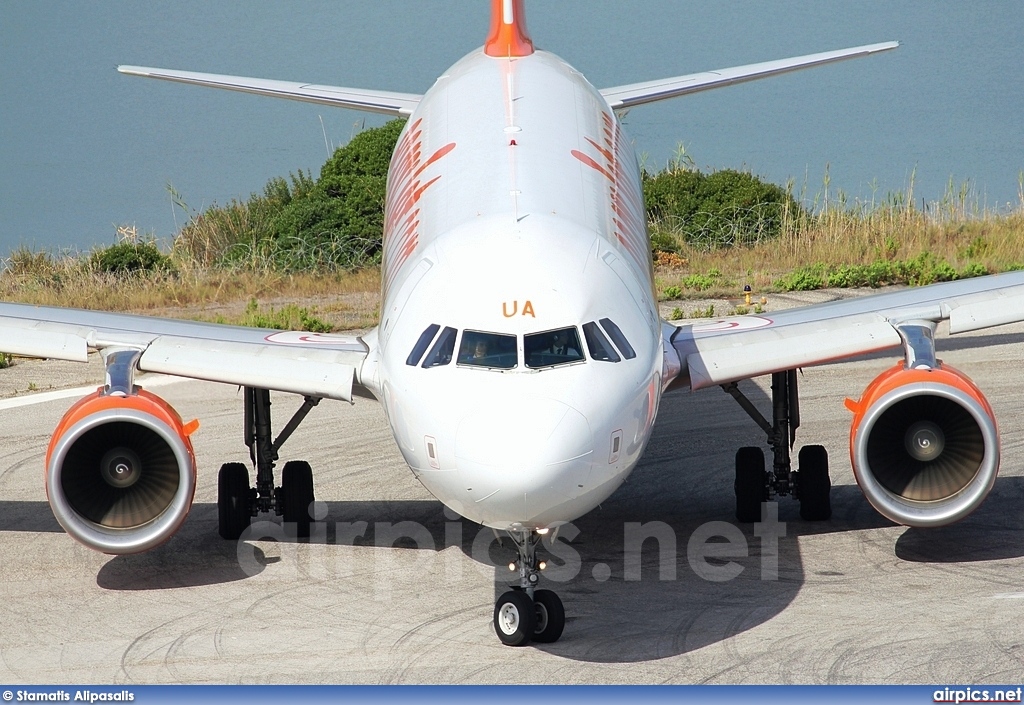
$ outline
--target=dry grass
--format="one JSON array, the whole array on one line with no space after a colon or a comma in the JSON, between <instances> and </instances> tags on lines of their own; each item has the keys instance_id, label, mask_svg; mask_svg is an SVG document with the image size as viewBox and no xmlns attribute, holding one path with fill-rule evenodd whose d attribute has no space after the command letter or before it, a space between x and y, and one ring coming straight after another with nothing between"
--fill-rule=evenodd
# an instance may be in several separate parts
<instances>
[{"instance_id":1,"label":"dry grass","mask_svg":"<svg viewBox=\"0 0 1024 705\"><path fill-rule=\"evenodd\" d=\"M710 295L737 295L747 283L758 293L775 290L780 279L802 267L814 266L869 265L875 262L912 260L926 253L960 271L969 265L982 265L989 273L1024 267L1024 208L1023 204L1014 211L1003 213L974 213L969 211L888 207L859 212L830 209L809 217L803 222L790 224L781 238L745 248L725 248L710 250L680 243L678 255L656 266L656 281L660 293L674 286L683 289L681 298L695 298ZM719 272L712 287L701 291L685 286L686 279L700 279L709 272Z\"/></svg>"},{"instance_id":2,"label":"dry grass","mask_svg":"<svg viewBox=\"0 0 1024 705\"><path fill-rule=\"evenodd\" d=\"M676 240L678 252L656 254L656 284L662 299L677 300L741 297L743 286L749 284L756 294L778 290L781 279L803 268L860 265L914 260L925 253L959 272L968 267L993 272L1024 268L1024 175L1020 204L1013 210L993 213L969 205L967 189L953 190L942 201L919 208L907 205L914 201L909 195L880 206L848 206L839 199L817 209L814 213L786 223L782 237L753 245L708 249ZM190 238L179 239L170 254L177 271L128 274L98 272L92 257L69 254L58 255L19 249L0 262L0 300L98 310L113 310L239 324L253 320L253 315L279 315L286 310L305 311L339 330L371 327L379 318L380 268L368 268L352 272L280 272L252 257L234 269L215 264L213 254L220 246L205 229L194 228ZM139 240L134 230L127 228L121 239ZM240 219L254 214L238 212ZM260 302L254 314L252 301Z\"/></svg>"},{"instance_id":3,"label":"dry grass","mask_svg":"<svg viewBox=\"0 0 1024 705\"><path fill-rule=\"evenodd\" d=\"M97 310L114 310L240 324L246 320L245 306L253 299L277 306L295 305L312 306L311 311L338 327L364 328L374 324L378 315L380 279L379 270L374 268L344 273L282 273L269 270L253 271L199 267L181 268L175 274L157 273L112 274L96 271L85 258L68 255L53 257L46 254L20 250L13 253L0 277L0 300L6 301Z\"/></svg>"}]
</instances>

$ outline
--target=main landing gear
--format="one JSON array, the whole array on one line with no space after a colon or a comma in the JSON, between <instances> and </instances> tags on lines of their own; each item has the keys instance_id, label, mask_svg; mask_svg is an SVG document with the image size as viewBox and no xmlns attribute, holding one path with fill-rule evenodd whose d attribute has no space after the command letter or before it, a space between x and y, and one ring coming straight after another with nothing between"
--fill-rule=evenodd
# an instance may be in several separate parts
<instances>
[{"instance_id":1,"label":"main landing gear","mask_svg":"<svg viewBox=\"0 0 1024 705\"><path fill-rule=\"evenodd\" d=\"M496 602L493 619L495 631L502 643L512 646L521 646L529 644L531 640L540 643L551 643L557 641L563 632L565 621L564 609L561 601L555 593L549 590L536 588L544 562L537 560L536 549L542 537L534 531L508 531L518 550L518 559L509 565L510 569L519 571L519 585L504 593Z\"/></svg>"},{"instance_id":2,"label":"main landing gear","mask_svg":"<svg viewBox=\"0 0 1024 705\"><path fill-rule=\"evenodd\" d=\"M311 511L314 495L311 466L305 461L290 461L285 464L282 474L282 485L275 488L273 471L282 445L296 429L312 408L319 404L321 398L308 396L275 440L272 436L270 390L245 387L244 391L245 417L245 442L249 449L252 463L256 469L256 487L250 487L248 467L241 463L226 463L221 467L218 478L218 512L220 537L229 540L237 540L250 525L252 518L262 512L282 515L286 532L296 537L308 537L310 533Z\"/></svg>"},{"instance_id":3,"label":"main landing gear","mask_svg":"<svg viewBox=\"0 0 1024 705\"><path fill-rule=\"evenodd\" d=\"M798 457L799 469L792 471L790 453L800 421L796 369L772 374L772 397L773 419L770 424L739 389L736 383L725 384L721 387L734 398L746 412L766 433L773 455L772 469L766 472L764 451L759 447L742 447L737 451L735 485L737 519L742 522L756 522L761 520L761 504L775 496L792 495L799 500L801 518L810 521L828 520L831 516L830 488L827 451L820 444L801 447Z\"/></svg>"}]
</instances>

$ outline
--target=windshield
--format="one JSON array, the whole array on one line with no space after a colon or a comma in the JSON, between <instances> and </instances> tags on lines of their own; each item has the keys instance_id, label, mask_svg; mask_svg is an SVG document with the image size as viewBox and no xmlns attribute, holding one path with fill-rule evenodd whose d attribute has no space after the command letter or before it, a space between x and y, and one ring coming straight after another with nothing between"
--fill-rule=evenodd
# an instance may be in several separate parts
<instances>
[{"instance_id":1,"label":"windshield","mask_svg":"<svg viewBox=\"0 0 1024 705\"><path fill-rule=\"evenodd\" d=\"M424 368L428 368L446 365L451 361L454 349L457 332L454 328L449 327L445 327L432 348L424 360L422 366Z\"/></svg>"},{"instance_id":2,"label":"windshield","mask_svg":"<svg viewBox=\"0 0 1024 705\"><path fill-rule=\"evenodd\" d=\"M584 334L591 357L595 360L613 362L619 362L620 358L595 322L588 322L583 325Z\"/></svg>"},{"instance_id":3,"label":"windshield","mask_svg":"<svg viewBox=\"0 0 1024 705\"><path fill-rule=\"evenodd\" d=\"M406 365L414 366L418 364L424 353L436 334L440 327L438 324L432 324L423 331L406 361Z\"/></svg>"},{"instance_id":4,"label":"windshield","mask_svg":"<svg viewBox=\"0 0 1024 705\"><path fill-rule=\"evenodd\" d=\"M516 367L518 363L518 358L516 346L516 336L467 330L463 334L457 361L458 365L464 365L502 369L511 369Z\"/></svg>"},{"instance_id":5,"label":"windshield","mask_svg":"<svg viewBox=\"0 0 1024 705\"><path fill-rule=\"evenodd\" d=\"M615 345L626 359L632 359L636 357L636 353L620 329L614 322L607 318L601 318L600 323L604 328L612 339Z\"/></svg>"},{"instance_id":6,"label":"windshield","mask_svg":"<svg viewBox=\"0 0 1024 705\"><path fill-rule=\"evenodd\" d=\"M576 327L571 327L538 333L526 335L524 341L525 365L530 368L541 368L584 360L578 334Z\"/></svg>"}]
</instances>

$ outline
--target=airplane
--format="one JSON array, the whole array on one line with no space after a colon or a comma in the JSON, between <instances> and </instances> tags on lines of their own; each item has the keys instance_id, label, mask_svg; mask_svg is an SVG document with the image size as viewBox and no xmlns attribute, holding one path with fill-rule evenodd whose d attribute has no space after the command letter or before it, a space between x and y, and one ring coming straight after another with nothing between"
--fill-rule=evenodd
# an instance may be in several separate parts
<instances>
[{"instance_id":1,"label":"airplane","mask_svg":"<svg viewBox=\"0 0 1024 705\"><path fill-rule=\"evenodd\" d=\"M381 321L362 336L254 329L141 316L0 303L0 352L81 362L97 350L105 363L106 384L72 406L54 431L45 459L45 487L54 515L71 538L108 555L146 551L170 539L186 519L197 484L191 435L196 429L159 396L134 384L136 372L164 373L244 387L242 416L250 463L228 462L218 472L218 533L236 541L259 514L276 513L297 536L308 536L314 491L311 466L297 459L284 463L279 486L274 473L283 443L320 400L377 399L410 471L434 497L459 515L508 535L516 547L516 584L496 600L492 624L502 644L554 643L565 630L565 608L555 592L540 587L539 545L614 493L642 457L664 393L679 389L725 388L765 433L771 464L760 446L739 448L735 466L736 519L758 522L764 502L783 495L798 499L803 520L818 521L831 517L828 453L821 445L806 445L791 459L799 417L798 369L882 350L902 350L902 360L880 373L858 400L851 400L851 466L867 499L884 517L907 526L935 527L959 520L979 506L993 485L999 466L999 435L991 406L969 377L937 360L934 341L937 323L947 320L951 334L1024 321L1024 272L980 277L765 314L674 325L659 318L638 161L618 117L635 106L896 49L896 41L600 89L557 56L536 48L526 27L524 0L493 0L486 43L454 64L422 95L131 66L118 67L126 74L361 110L407 119L391 160L385 207ZM272 391L303 395L304 403L275 438L269 405ZM764 418L735 383L771 374L772 419Z\"/></svg>"}]
</instances>

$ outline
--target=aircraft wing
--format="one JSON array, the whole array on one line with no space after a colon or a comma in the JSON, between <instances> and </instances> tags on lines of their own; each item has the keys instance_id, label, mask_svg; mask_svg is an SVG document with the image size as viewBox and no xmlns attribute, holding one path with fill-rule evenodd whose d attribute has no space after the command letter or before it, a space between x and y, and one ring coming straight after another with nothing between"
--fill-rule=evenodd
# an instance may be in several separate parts
<instances>
[{"instance_id":1,"label":"aircraft wing","mask_svg":"<svg viewBox=\"0 0 1024 705\"><path fill-rule=\"evenodd\" d=\"M118 71L125 74L243 92L384 114L397 117L409 116L421 99L421 95L373 90L340 87L235 76L123 65L118 67Z\"/></svg>"},{"instance_id":2,"label":"aircraft wing","mask_svg":"<svg viewBox=\"0 0 1024 705\"><path fill-rule=\"evenodd\" d=\"M612 108L617 110L715 88L737 84L802 69L869 55L898 48L899 43L892 41L838 50L717 70L607 88L600 91Z\"/></svg>"},{"instance_id":3,"label":"aircraft wing","mask_svg":"<svg viewBox=\"0 0 1024 705\"><path fill-rule=\"evenodd\" d=\"M88 350L127 348L140 350L139 371L163 373L198 379L348 401L352 401L354 384L359 384L359 373L370 348L360 337L340 335L250 328L132 315L7 303L0 303L0 351L19 355L86 362Z\"/></svg>"},{"instance_id":4,"label":"aircraft wing","mask_svg":"<svg viewBox=\"0 0 1024 705\"><path fill-rule=\"evenodd\" d=\"M903 345L898 329L902 323L948 321L951 335L1024 320L1024 271L1003 274L913 288L758 315L733 316L707 322L689 323L679 326L667 324L666 336L682 367L672 386L688 383L693 390L780 371L818 364Z\"/></svg>"}]
</instances>

